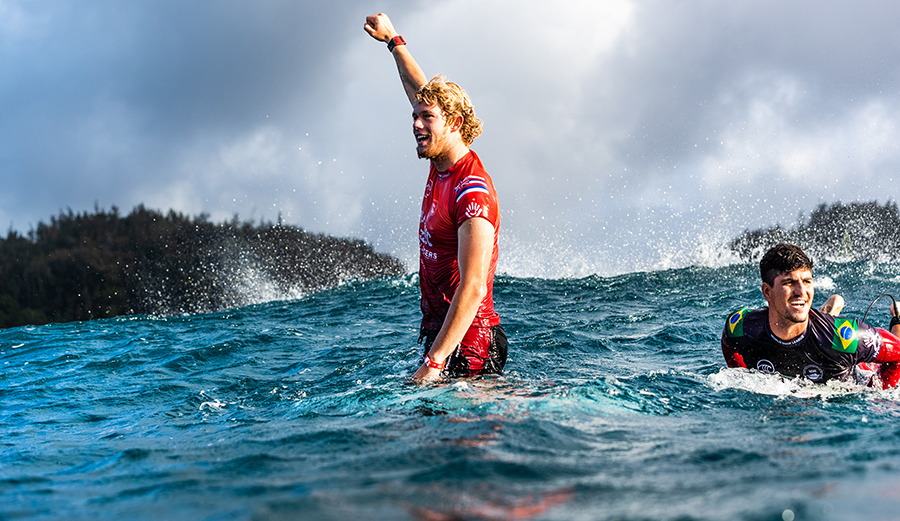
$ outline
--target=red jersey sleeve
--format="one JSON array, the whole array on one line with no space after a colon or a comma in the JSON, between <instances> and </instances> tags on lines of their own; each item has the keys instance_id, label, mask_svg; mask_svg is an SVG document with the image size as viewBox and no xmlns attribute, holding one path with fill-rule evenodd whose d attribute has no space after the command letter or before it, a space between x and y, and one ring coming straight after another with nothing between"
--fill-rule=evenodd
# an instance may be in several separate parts
<instances>
[{"instance_id":1,"label":"red jersey sleeve","mask_svg":"<svg viewBox=\"0 0 900 521\"><path fill-rule=\"evenodd\" d=\"M477 155L472 152L471 163L454 187L453 192L453 216L458 228L465 220L475 217L481 217L486 219L496 228L498 227L499 215L499 207L497 195L491 179L484 170Z\"/></svg>"}]
</instances>

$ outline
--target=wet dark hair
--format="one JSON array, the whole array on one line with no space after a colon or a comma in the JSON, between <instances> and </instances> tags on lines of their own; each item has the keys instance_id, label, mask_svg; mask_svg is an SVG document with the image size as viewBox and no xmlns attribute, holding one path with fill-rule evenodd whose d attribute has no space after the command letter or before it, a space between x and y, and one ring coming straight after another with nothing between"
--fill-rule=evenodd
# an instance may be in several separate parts
<instances>
[{"instance_id":1,"label":"wet dark hair","mask_svg":"<svg viewBox=\"0 0 900 521\"><path fill-rule=\"evenodd\" d=\"M762 280L771 286L778 275L800 269L808 269L811 271L813 267L813 263L800 248L794 245L781 243L768 250L762 258L760 262L760 273Z\"/></svg>"}]
</instances>

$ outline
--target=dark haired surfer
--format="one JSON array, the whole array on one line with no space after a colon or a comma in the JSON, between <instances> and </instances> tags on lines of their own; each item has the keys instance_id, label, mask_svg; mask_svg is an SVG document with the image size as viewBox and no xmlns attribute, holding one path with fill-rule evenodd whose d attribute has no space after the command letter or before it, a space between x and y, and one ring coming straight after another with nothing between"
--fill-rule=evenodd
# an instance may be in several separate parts
<instances>
[{"instance_id":1,"label":"dark haired surfer","mask_svg":"<svg viewBox=\"0 0 900 521\"><path fill-rule=\"evenodd\" d=\"M811 309L814 292L812 271L813 263L796 245L779 244L768 251L759 262L763 294L769 306L758 310L741 309L728 317L721 341L722 350L729 367L742 367L793 377L800 376L820 384L833 379L844 381L855 376L855 368L861 364L862 374L873 368L868 363L882 364L870 384L884 388L893 387L900 379L900 340L900 320L892 308L891 333L856 320L837 317L843 306L843 300L837 295L831 297L821 310Z\"/></svg>"},{"instance_id":2,"label":"dark haired surfer","mask_svg":"<svg viewBox=\"0 0 900 521\"><path fill-rule=\"evenodd\" d=\"M468 148L481 131L482 126L465 91L457 85L438 76L429 81L408 50L405 41L395 30L386 14L368 16L364 28L373 38L386 43L396 63L404 90L413 108L413 132L416 140L418 157L430 160L430 170L425 189L419 228L420 263L419 268L422 314L420 341L425 340L424 362L412 378L424 380L436 379L442 375L467 376L502 372L507 356L507 340L493 305L492 287L498 256L499 209L496 191L478 156Z\"/></svg>"}]
</instances>

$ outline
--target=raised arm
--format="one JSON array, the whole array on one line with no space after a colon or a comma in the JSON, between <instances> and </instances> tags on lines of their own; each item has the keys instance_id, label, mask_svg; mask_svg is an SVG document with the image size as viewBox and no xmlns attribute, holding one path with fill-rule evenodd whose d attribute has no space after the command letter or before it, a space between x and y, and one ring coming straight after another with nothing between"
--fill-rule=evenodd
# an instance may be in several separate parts
<instances>
[{"instance_id":1,"label":"raised arm","mask_svg":"<svg viewBox=\"0 0 900 521\"><path fill-rule=\"evenodd\" d=\"M395 60L403 87L412 106L416 104L416 94L420 87L426 84L428 80L423 71L414 59L405 44L394 46L391 52ZM376 40L387 43L399 35L395 30L387 14L381 13L375 15L371 15L366 18L365 31Z\"/></svg>"}]
</instances>

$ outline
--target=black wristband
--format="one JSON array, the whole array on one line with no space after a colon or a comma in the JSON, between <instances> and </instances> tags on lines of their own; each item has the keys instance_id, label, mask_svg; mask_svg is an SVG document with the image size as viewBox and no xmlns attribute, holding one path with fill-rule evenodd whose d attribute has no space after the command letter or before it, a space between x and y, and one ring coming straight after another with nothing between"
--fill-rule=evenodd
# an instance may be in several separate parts
<instances>
[{"instance_id":1,"label":"black wristband","mask_svg":"<svg viewBox=\"0 0 900 521\"><path fill-rule=\"evenodd\" d=\"M896 325L900 325L900 316L892 316L889 327L889 329L894 327Z\"/></svg>"},{"instance_id":2,"label":"black wristband","mask_svg":"<svg viewBox=\"0 0 900 521\"><path fill-rule=\"evenodd\" d=\"M395 47L399 45L406 45L406 43L402 36L398 35L388 41L387 46L389 52L392 52Z\"/></svg>"}]
</instances>

